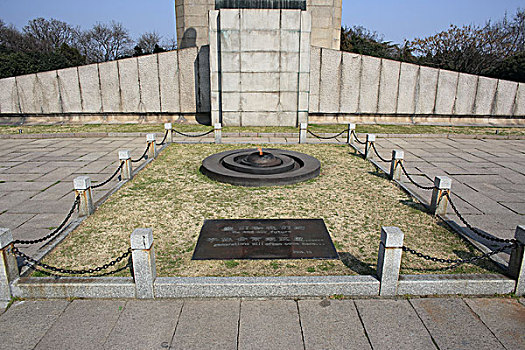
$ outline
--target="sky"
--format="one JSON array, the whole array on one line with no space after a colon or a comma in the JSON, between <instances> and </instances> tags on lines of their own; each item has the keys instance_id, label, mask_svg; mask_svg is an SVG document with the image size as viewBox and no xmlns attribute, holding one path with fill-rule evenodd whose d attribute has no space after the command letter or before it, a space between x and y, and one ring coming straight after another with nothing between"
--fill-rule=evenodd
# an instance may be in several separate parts
<instances>
[{"instance_id":1,"label":"sky","mask_svg":"<svg viewBox=\"0 0 525 350\"><path fill-rule=\"evenodd\" d=\"M525 8L525 0L343 0L342 24L347 26L360 25L384 35L384 40L400 43L405 39L411 40L417 37L426 37L447 29L451 23L459 26L471 24L482 25L489 19L499 20L507 13L512 16L518 7ZM4 22L13 24L20 29L31 19L38 17L55 18L87 30L97 22L108 22L112 20L122 23L129 30L132 37L136 39L142 33L155 31L167 39L176 36L174 6L174 0L88 0L84 1L72 0L0 0L0 17Z\"/></svg>"}]
</instances>

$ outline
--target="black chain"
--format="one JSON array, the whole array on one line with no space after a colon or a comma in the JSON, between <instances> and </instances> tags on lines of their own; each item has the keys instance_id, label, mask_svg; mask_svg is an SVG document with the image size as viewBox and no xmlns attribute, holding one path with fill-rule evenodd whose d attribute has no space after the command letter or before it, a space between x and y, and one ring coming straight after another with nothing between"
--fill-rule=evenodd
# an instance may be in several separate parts
<instances>
[{"instance_id":1,"label":"black chain","mask_svg":"<svg viewBox=\"0 0 525 350\"><path fill-rule=\"evenodd\" d=\"M131 162L135 163L141 161L143 159L147 160L148 158L147 151L148 153L149 148L149 144L148 144L144 152L141 157L135 160L131 159Z\"/></svg>"},{"instance_id":2,"label":"black chain","mask_svg":"<svg viewBox=\"0 0 525 350\"><path fill-rule=\"evenodd\" d=\"M340 136L349 130L347 129L342 131L336 135L327 137L324 137L316 134L307 129L307 132L311 134L313 136L319 139L334 139Z\"/></svg>"},{"instance_id":3,"label":"black chain","mask_svg":"<svg viewBox=\"0 0 525 350\"><path fill-rule=\"evenodd\" d=\"M207 135L215 131L213 129L207 132L200 134L186 134L178 131L174 129L173 130L174 132L182 136L189 137L202 137Z\"/></svg>"},{"instance_id":4,"label":"black chain","mask_svg":"<svg viewBox=\"0 0 525 350\"><path fill-rule=\"evenodd\" d=\"M87 276L89 277L102 277L116 274L116 273L120 272L129 268L131 271L132 267L132 264L131 255L127 264L115 270L110 271L99 274L95 274ZM45 275L59 278L62 277L67 277L67 276L56 274L42 269L26 261L25 260L25 265L29 267L31 269L35 271L37 271Z\"/></svg>"},{"instance_id":5,"label":"black chain","mask_svg":"<svg viewBox=\"0 0 525 350\"><path fill-rule=\"evenodd\" d=\"M378 158L384 162L385 162L389 163L393 161L394 159L392 158L389 160L386 159L381 156L377 150L375 146L375 143L373 142L371 142L371 146L373 149L375 153L378 157Z\"/></svg>"},{"instance_id":6,"label":"black chain","mask_svg":"<svg viewBox=\"0 0 525 350\"><path fill-rule=\"evenodd\" d=\"M398 162L407 178L417 187L426 190L431 190L435 188L434 186L424 186L417 183L413 180L407 172L403 164L403 162Z\"/></svg>"},{"instance_id":7,"label":"black chain","mask_svg":"<svg viewBox=\"0 0 525 350\"><path fill-rule=\"evenodd\" d=\"M448 266L440 268L428 269L435 271L452 269L466 263L470 263L487 258L493 255L500 253L506 249L515 247L518 244L512 243L501 247L493 251L488 252L482 255L469 258L465 259L446 259L434 257L427 255L405 246L401 247L403 251L408 252L418 257L429 261L449 264L453 264Z\"/></svg>"},{"instance_id":8,"label":"black chain","mask_svg":"<svg viewBox=\"0 0 525 350\"><path fill-rule=\"evenodd\" d=\"M106 180L101 183L94 185L91 186L91 188L96 188L101 187L110 182L121 170L124 164L124 161L122 161L113 174ZM121 177L119 175L119 182Z\"/></svg>"},{"instance_id":9,"label":"black chain","mask_svg":"<svg viewBox=\"0 0 525 350\"><path fill-rule=\"evenodd\" d=\"M78 270L66 269L53 266L43 263L27 255L20 251L17 247L13 247L12 250L14 254L22 258L27 262L45 269L64 274L79 275L91 274L102 271L114 266L127 257L131 254L131 248L128 248L128 250L118 257L107 263L103 265L99 266L95 268Z\"/></svg>"},{"instance_id":10,"label":"black chain","mask_svg":"<svg viewBox=\"0 0 525 350\"><path fill-rule=\"evenodd\" d=\"M474 227L469 224L459 212L455 205L451 199L451 197L448 192L444 194L447 198L453 210L464 225L473 232L479 236L488 240L491 241L503 243L507 243L518 244L522 245L522 243L515 239L504 239L496 237L486 234Z\"/></svg>"},{"instance_id":11,"label":"black chain","mask_svg":"<svg viewBox=\"0 0 525 350\"><path fill-rule=\"evenodd\" d=\"M167 130L166 129L164 137L160 143L156 143L157 146L159 146L163 145L167 137L169 131Z\"/></svg>"},{"instance_id":12,"label":"black chain","mask_svg":"<svg viewBox=\"0 0 525 350\"><path fill-rule=\"evenodd\" d=\"M358 139L360 138L357 137L357 133L356 135L355 131L352 131L353 136L356 141L360 144L365 145L366 143L366 141L364 142Z\"/></svg>"},{"instance_id":13,"label":"black chain","mask_svg":"<svg viewBox=\"0 0 525 350\"><path fill-rule=\"evenodd\" d=\"M41 238L33 240L16 240L12 242L15 244L22 244L27 245L39 243L43 242L53 237L60 232L65 225L69 220L74 212L74 211L79 204L80 202L80 196L76 196L74 203L66 217L57 228L47 235Z\"/></svg>"}]
</instances>

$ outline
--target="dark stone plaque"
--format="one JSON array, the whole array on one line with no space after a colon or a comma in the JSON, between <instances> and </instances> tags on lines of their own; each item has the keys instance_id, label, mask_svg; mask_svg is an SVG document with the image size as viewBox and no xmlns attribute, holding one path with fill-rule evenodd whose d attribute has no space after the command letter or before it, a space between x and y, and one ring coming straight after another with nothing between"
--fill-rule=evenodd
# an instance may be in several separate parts
<instances>
[{"instance_id":1,"label":"dark stone plaque","mask_svg":"<svg viewBox=\"0 0 525 350\"><path fill-rule=\"evenodd\" d=\"M206 220L201 230L192 260L237 259L338 259L338 255L323 220L319 219L235 219L231 220Z\"/></svg>"}]
</instances>

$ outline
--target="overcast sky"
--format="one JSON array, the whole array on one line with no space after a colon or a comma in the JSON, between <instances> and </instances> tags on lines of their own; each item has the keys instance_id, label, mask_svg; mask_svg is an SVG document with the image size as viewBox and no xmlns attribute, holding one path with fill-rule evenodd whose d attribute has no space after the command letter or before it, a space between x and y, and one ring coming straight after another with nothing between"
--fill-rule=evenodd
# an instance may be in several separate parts
<instances>
[{"instance_id":1,"label":"overcast sky","mask_svg":"<svg viewBox=\"0 0 525 350\"><path fill-rule=\"evenodd\" d=\"M488 19L499 20L507 13L512 16L518 7L525 8L525 0L343 0L343 26L361 25L384 35L384 39L398 43L406 39L410 40L416 37L425 37L447 29L450 24L462 25L473 24L483 25ZM55 18L86 29L98 22L108 22L112 20L122 22L134 38L147 31L156 31L166 38L176 36L175 29L174 0L0 0L0 17L4 22L13 24L20 29L31 19L38 17Z\"/></svg>"}]
</instances>

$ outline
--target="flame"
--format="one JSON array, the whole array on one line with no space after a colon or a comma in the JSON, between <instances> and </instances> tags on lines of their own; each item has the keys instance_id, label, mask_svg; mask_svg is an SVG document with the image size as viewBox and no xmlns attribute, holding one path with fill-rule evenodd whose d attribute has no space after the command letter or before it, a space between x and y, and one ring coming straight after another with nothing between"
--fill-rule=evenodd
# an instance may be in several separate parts
<instances>
[{"instance_id":1,"label":"flame","mask_svg":"<svg viewBox=\"0 0 525 350\"><path fill-rule=\"evenodd\" d=\"M259 154L260 156L264 156L263 155L262 147L258 147L257 150L258 148Z\"/></svg>"}]
</instances>

